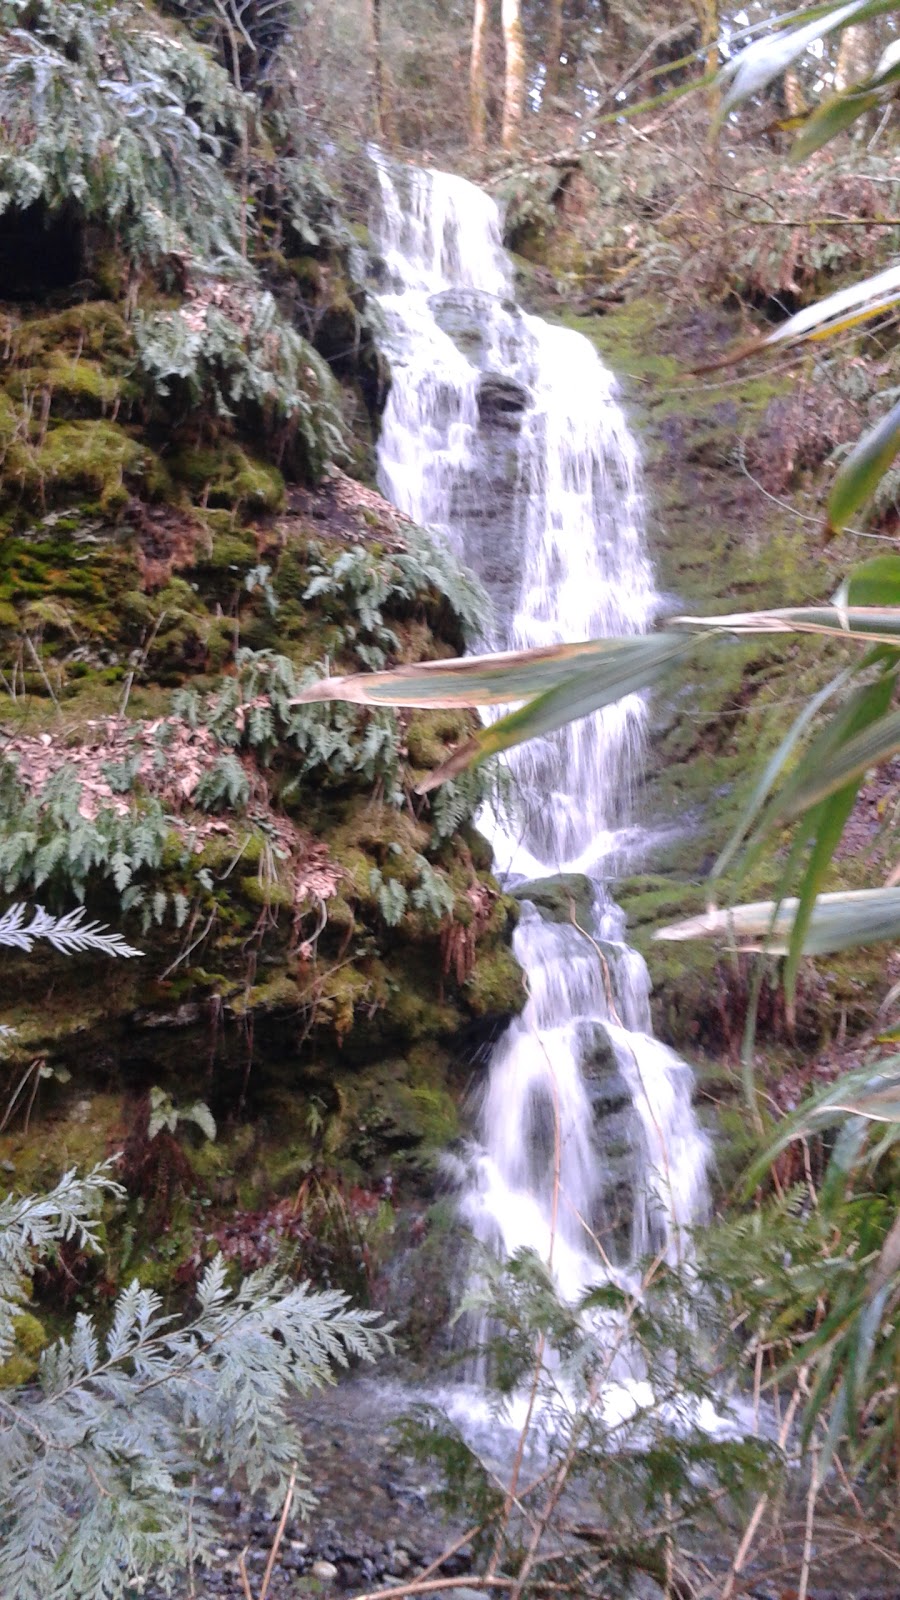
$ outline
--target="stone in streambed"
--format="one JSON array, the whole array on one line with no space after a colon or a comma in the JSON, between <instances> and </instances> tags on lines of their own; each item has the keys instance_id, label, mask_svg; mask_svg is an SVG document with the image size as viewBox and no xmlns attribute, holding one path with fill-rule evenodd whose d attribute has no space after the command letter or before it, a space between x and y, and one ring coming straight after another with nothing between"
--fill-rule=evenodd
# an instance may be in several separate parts
<instances>
[{"instance_id":1,"label":"stone in streambed","mask_svg":"<svg viewBox=\"0 0 900 1600\"><path fill-rule=\"evenodd\" d=\"M584 929L591 929L595 889L589 878L580 873L559 873L543 878L531 880L515 887L509 892L518 900L531 902L547 920L559 923L577 922Z\"/></svg>"}]
</instances>

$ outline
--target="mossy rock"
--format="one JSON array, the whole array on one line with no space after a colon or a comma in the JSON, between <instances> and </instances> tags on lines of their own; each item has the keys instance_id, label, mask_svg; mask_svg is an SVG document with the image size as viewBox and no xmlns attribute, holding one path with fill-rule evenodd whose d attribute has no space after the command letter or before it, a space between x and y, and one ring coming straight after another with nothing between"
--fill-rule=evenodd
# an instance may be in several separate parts
<instances>
[{"instance_id":1,"label":"mossy rock","mask_svg":"<svg viewBox=\"0 0 900 1600\"><path fill-rule=\"evenodd\" d=\"M510 892L517 901L530 901L547 920L557 923L571 923L574 918L582 928L590 928L592 922L595 891L592 882L580 873L560 873L515 886Z\"/></svg>"},{"instance_id":2,"label":"mossy rock","mask_svg":"<svg viewBox=\"0 0 900 1600\"><path fill-rule=\"evenodd\" d=\"M77 497L88 497L94 508L107 516L121 511L137 490L150 499L165 493L168 483L167 474L153 452L116 423L102 419L62 422L50 427L42 442L19 446L13 463L7 462L7 478L12 477L24 502L34 506L57 504Z\"/></svg>"},{"instance_id":3,"label":"mossy rock","mask_svg":"<svg viewBox=\"0 0 900 1600\"><path fill-rule=\"evenodd\" d=\"M485 951L477 949L474 969L463 985L462 992L466 1003L474 1016L482 1020L511 1018L524 1008L527 996L523 971L511 950L501 945Z\"/></svg>"},{"instance_id":4,"label":"mossy rock","mask_svg":"<svg viewBox=\"0 0 900 1600\"><path fill-rule=\"evenodd\" d=\"M277 511L283 506L285 495L284 479L277 467L250 454L238 444L225 441L216 447L182 447L173 454L168 463L173 480L187 489L193 499L201 500L212 509L220 508L252 514Z\"/></svg>"},{"instance_id":5,"label":"mossy rock","mask_svg":"<svg viewBox=\"0 0 900 1600\"><path fill-rule=\"evenodd\" d=\"M66 354L101 361L105 369L133 362L134 345L131 334L120 311L108 301L92 301L48 315L26 318L10 330L9 339L10 360L13 364L29 366L57 354Z\"/></svg>"},{"instance_id":6,"label":"mossy rock","mask_svg":"<svg viewBox=\"0 0 900 1600\"><path fill-rule=\"evenodd\" d=\"M12 1328L14 1339L14 1348L5 1361L0 1364L0 1389L17 1387L28 1382L37 1372L40 1355L48 1342L48 1335L42 1322L30 1312L21 1312L12 1318Z\"/></svg>"}]
</instances>

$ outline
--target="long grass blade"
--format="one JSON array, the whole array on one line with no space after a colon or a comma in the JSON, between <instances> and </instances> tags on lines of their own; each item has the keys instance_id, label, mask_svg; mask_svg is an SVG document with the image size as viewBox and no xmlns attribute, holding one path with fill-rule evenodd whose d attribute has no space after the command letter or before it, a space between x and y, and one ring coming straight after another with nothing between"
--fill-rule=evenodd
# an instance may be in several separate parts
<instances>
[{"instance_id":1,"label":"long grass blade","mask_svg":"<svg viewBox=\"0 0 900 1600\"><path fill-rule=\"evenodd\" d=\"M725 114L763 90L813 44L824 35L851 22L867 4L867 0L851 0L846 4L832 9L799 27L766 35L752 42L722 69L720 80L727 89L722 108Z\"/></svg>"},{"instance_id":2,"label":"long grass blade","mask_svg":"<svg viewBox=\"0 0 900 1600\"><path fill-rule=\"evenodd\" d=\"M488 706L532 699L583 671L595 669L602 674L621 652L656 653L660 634L645 637L607 638L490 655L460 657L399 667L391 670L320 679L306 687L290 703L295 704L332 700L374 705L443 708Z\"/></svg>"},{"instance_id":3,"label":"long grass blade","mask_svg":"<svg viewBox=\"0 0 900 1600\"><path fill-rule=\"evenodd\" d=\"M825 704L846 686L852 677L852 669L847 669L836 677L806 704L769 760L753 790L745 811L715 863L710 876L715 879L721 876L734 858L742 842L761 813L778 778L784 773L789 759L800 740Z\"/></svg>"},{"instance_id":4,"label":"long grass blade","mask_svg":"<svg viewBox=\"0 0 900 1600\"><path fill-rule=\"evenodd\" d=\"M870 500L879 482L892 463L900 448L900 401L876 425L862 436L841 466L832 486L828 504L826 532L830 535L840 531L850 522L855 512Z\"/></svg>"},{"instance_id":5,"label":"long grass blade","mask_svg":"<svg viewBox=\"0 0 900 1600\"><path fill-rule=\"evenodd\" d=\"M714 628L720 631L747 634L782 633L809 633L872 642L896 641L900 647L900 606L856 606L849 608L829 606L704 616L679 616L671 619L671 627L683 627L698 631Z\"/></svg>"},{"instance_id":6,"label":"long grass blade","mask_svg":"<svg viewBox=\"0 0 900 1600\"><path fill-rule=\"evenodd\" d=\"M487 726L457 748L442 765L427 774L416 791L424 794L476 763L527 740L549 734L572 721L595 712L629 694L643 690L664 677L672 664L695 648L695 639L674 633L661 633L622 642L601 666L581 670L511 714Z\"/></svg>"},{"instance_id":7,"label":"long grass blade","mask_svg":"<svg viewBox=\"0 0 900 1600\"><path fill-rule=\"evenodd\" d=\"M803 944L803 954L808 956L829 954L856 946L896 938L900 933L900 889L875 889L856 891L843 891L817 896ZM744 951L763 951L775 955L786 955L798 905L796 896L779 901L771 900L721 909L711 909L700 915L657 929L653 936L655 940L669 941L703 940L719 943Z\"/></svg>"}]
</instances>

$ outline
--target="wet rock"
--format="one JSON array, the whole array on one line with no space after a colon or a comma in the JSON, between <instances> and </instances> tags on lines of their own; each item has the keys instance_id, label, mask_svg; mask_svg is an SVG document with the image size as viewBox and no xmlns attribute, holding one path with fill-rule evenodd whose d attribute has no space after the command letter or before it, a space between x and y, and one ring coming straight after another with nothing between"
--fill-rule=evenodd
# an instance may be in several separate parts
<instances>
[{"instance_id":1,"label":"wet rock","mask_svg":"<svg viewBox=\"0 0 900 1600\"><path fill-rule=\"evenodd\" d=\"M451 1577L464 1574L471 1571L473 1560L473 1553L471 1545L463 1545L446 1558L441 1564L439 1569L442 1575Z\"/></svg>"},{"instance_id":2,"label":"wet rock","mask_svg":"<svg viewBox=\"0 0 900 1600\"><path fill-rule=\"evenodd\" d=\"M560 873L521 884L510 891L516 899L530 901L549 921L570 923L575 919L581 927L590 928L592 920L595 889L593 885L585 875L577 873Z\"/></svg>"},{"instance_id":3,"label":"wet rock","mask_svg":"<svg viewBox=\"0 0 900 1600\"><path fill-rule=\"evenodd\" d=\"M310 1570L311 1576L322 1582L332 1582L338 1578L339 1574L338 1567L331 1561L321 1559L314 1562Z\"/></svg>"},{"instance_id":4,"label":"wet rock","mask_svg":"<svg viewBox=\"0 0 900 1600\"><path fill-rule=\"evenodd\" d=\"M531 398L527 389L513 379L495 374L486 374L478 385L476 399L481 421L488 425L518 425L518 420L530 404Z\"/></svg>"}]
</instances>

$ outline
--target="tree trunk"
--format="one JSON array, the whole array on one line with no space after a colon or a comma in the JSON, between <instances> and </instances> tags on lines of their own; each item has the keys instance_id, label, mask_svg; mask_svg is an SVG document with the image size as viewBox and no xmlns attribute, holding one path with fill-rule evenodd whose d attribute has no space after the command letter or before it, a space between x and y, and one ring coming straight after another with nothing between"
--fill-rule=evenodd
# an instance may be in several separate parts
<instances>
[{"instance_id":1,"label":"tree trunk","mask_svg":"<svg viewBox=\"0 0 900 1600\"><path fill-rule=\"evenodd\" d=\"M381 142L384 133L383 120L383 80L381 34L381 0L365 0L369 39L368 43L370 62L369 74L370 82L373 132L376 141Z\"/></svg>"},{"instance_id":2,"label":"tree trunk","mask_svg":"<svg viewBox=\"0 0 900 1600\"><path fill-rule=\"evenodd\" d=\"M546 51L546 71L544 99L547 104L555 98L559 90L559 72L563 38L563 0L551 0L548 22L548 31Z\"/></svg>"},{"instance_id":3,"label":"tree trunk","mask_svg":"<svg viewBox=\"0 0 900 1600\"><path fill-rule=\"evenodd\" d=\"M521 13L520 0L502 0L501 15L505 52L505 84L502 135L502 144L505 151L513 151L518 143L525 96L525 49Z\"/></svg>"},{"instance_id":4,"label":"tree trunk","mask_svg":"<svg viewBox=\"0 0 900 1600\"><path fill-rule=\"evenodd\" d=\"M874 32L862 23L845 27L840 38L834 75L834 89L842 92L852 85L865 79L874 64L875 44Z\"/></svg>"},{"instance_id":5,"label":"tree trunk","mask_svg":"<svg viewBox=\"0 0 900 1600\"><path fill-rule=\"evenodd\" d=\"M473 148L480 151L484 149L486 125L485 116L485 74L484 59L487 36L488 10L488 0L475 0L472 35L470 66L470 138Z\"/></svg>"}]
</instances>

